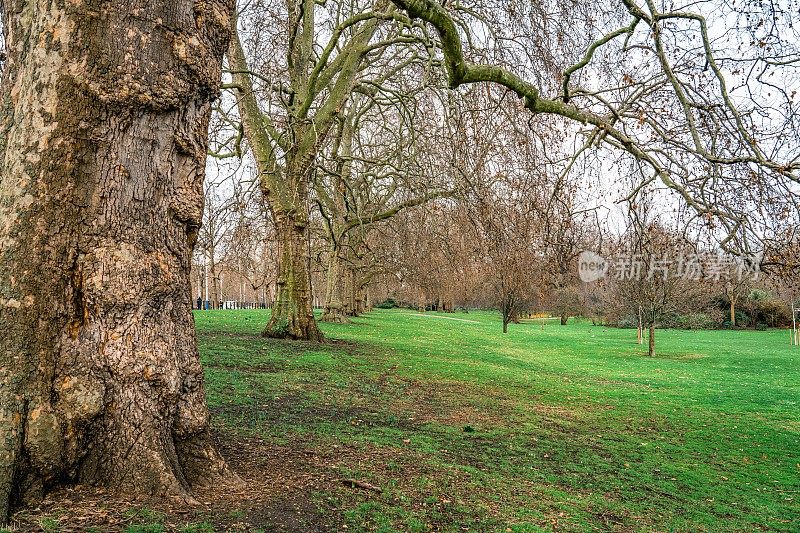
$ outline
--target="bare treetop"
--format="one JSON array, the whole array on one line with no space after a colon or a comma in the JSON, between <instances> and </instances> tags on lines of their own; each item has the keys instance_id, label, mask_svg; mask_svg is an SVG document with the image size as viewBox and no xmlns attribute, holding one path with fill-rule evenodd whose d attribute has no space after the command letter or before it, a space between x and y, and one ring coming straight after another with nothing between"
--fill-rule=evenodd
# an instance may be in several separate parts
<instances>
[{"instance_id":1,"label":"bare treetop","mask_svg":"<svg viewBox=\"0 0 800 533\"><path fill-rule=\"evenodd\" d=\"M740 252L774 239L798 224L798 198L800 194L800 160L795 99L798 59L796 28L792 22L794 6L763 5L758 12L723 2L696 2L666 10L651 0L642 5L624 0L608 12L586 13L580 5L564 19L561 7L552 12L544 3L510 2L500 11L485 2L447 4L429 0L393 0L413 18L428 22L437 32L451 87L483 82L497 83L516 94L530 113L563 116L585 135L587 146L605 145L628 153L643 170L642 178L630 195L655 182L675 192L693 210L698 220L716 231L723 246ZM591 34L592 42L581 38Z\"/></svg>"}]
</instances>

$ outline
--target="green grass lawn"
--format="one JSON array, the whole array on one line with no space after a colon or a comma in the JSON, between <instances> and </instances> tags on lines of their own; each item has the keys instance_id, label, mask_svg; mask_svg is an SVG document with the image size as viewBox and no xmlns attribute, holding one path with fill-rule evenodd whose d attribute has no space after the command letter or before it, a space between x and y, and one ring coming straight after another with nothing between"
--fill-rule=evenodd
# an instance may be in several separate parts
<instances>
[{"instance_id":1,"label":"green grass lawn","mask_svg":"<svg viewBox=\"0 0 800 533\"><path fill-rule=\"evenodd\" d=\"M345 325L322 325L331 343L320 345L265 340L257 336L268 317L265 311L197 312L196 319L213 421L221 435L260 441L278 449L303 452L298 458L287 458L285 469L303 469L311 487L305 494L313 512L350 531L511 531L578 530L709 531L800 530L800 350L790 348L786 331L658 331L656 359L646 357L646 347L635 345L635 331L596 327L584 322L511 325L510 333L503 336L497 314L478 312L450 315L378 309ZM336 482L353 478L382 488L382 492L355 489Z\"/></svg>"}]
</instances>

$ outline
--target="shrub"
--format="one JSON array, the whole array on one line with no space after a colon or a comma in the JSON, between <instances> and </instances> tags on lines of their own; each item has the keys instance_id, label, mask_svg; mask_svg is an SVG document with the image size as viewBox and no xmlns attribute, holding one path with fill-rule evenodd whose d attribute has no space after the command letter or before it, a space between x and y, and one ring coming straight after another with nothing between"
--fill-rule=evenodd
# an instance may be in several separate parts
<instances>
[{"instance_id":1,"label":"shrub","mask_svg":"<svg viewBox=\"0 0 800 533\"><path fill-rule=\"evenodd\" d=\"M682 329L712 329L717 326L718 322L716 321L706 313L688 313L690 314L678 315L674 318L674 327Z\"/></svg>"},{"instance_id":2,"label":"shrub","mask_svg":"<svg viewBox=\"0 0 800 533\"><path fill-rule=\"evenodd\" d=\"M753 291L748 299L744 304L747 311L749 325L757 327L760 324L764 324L769 327L784 327L791 324L791 310L787 303L765 291Z\"/></svg>"},{"instance_id":3,"label":"shrub","mask_svg":"<svg viewBox=\"0 0 800 533\"><path fill-rule=\"evenodd\" d=\"M393 298L389 298L375 306L376 308L383 309L391 309L399 307L397 303Z\"/></svg>"},{"instance_id":4,"label":"shrub","mask_svg":"<svg viewBox=\"0 0 800 533\"><path fill-rule=\"evenodd\" d=\"M787 303L777 298L772 297L758 302L757 311L757 320L765 324L770 327L782 327L791 324L791 311Z\"/></svg>"}]
</instances>

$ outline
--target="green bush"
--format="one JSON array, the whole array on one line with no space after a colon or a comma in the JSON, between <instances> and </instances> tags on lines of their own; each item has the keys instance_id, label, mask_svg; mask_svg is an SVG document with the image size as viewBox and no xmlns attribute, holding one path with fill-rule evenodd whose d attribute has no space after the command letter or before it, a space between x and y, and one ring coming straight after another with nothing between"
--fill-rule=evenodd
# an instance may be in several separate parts
<instances>
[{"instance_id":1,"label":"green bush","mask_svg":"<svg viewBox=\"0 0 800 533\"><path fill-rule=\"evenodd\" d=\"M757 328L761 323L769 327L784 327L791 324L791 312L789 304L766 291L760 290L753 290L749 296L741 305L742 311L746 313L746 321L741 321L737 313L737 325L746 325Z\"/></svg>"},{"instance_id":2,"label":"green bush","mask_svg":"<svg viewBox=\"0 0 800 533\"><path fill-rule=\"evenodd\" d=\"M624 329L637 328L638 326L638 320L636 316L632 316L628 315L629 316L623 316L618 318L615 325L616 327Z\"/></svg>"},{"instance_id":3,"label":"green bush","mask_svg":"<svg viewBox=\"0 0 800 533\"><path fill-rule=\"evenodd\" d=\"M698 329L713 329L717 327L718 322L716 321L706 313L690 313L688 314L678 315L674 317L674 328L687 329L693 330Z\"/></svg>"},{"instance_id":4,"label":"green bush","mask_svg":"<svg viewBox=\"0 0 800 533\"><path fill-rule=\"evenodd\" d=\"M399 307L396 301L392 298L389 298L375 306L376 308L383 309L391 309Z\"/></svg>"},{"instance_id":5,"label":"green bush","mask_svg":"<svg viewBox=\"0 0 800 533\"><path fill-rule=\"evenodd\" d=\"M791 309L787 303L774 297L769 298L758 302L756 318L759 323L763 323L770 327L783 327L791 324Z\"/></svg>"}]
</instances>

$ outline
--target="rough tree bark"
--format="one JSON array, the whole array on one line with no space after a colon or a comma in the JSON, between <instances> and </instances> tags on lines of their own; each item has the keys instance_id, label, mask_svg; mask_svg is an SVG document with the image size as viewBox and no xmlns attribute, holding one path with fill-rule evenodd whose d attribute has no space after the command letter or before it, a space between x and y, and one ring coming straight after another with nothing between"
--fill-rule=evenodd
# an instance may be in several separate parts
<instances>
[{"instance_id":1,"label":"rough tree bark","mask_svg":"<svg viewBox=\"0 0 800 533\"><path fill-rule=\"evenodd\" d=\"M360 316L364 314L365 310L365 294L364 287L362 286L355 291L355 295L354 316Z\"/></svg>"},{"instance_id":2,"label":"rough tree bark","mask_svg":"<svg viewBox=\"0 0 800 533\"><path fill-rule=\"evenodd\" d=\"M334 323L347 323L351 322L344 312L344 281L342 273L343 265L343 260L340 254L339 246L333 244L329 253L326 277L326 295L325 308L320 321Z\"/></svg>"},{"instance_id":3,"label":"rough tree bark","mask_svg":"<svg viewBox=\"0 0 800 533\"><path fill-rule=\"evenodd\" d=\"M355 276L352 268L348 265L343 265L341 276L342 280L342 313L346 316L350 317L355 316L355 301L354 290Z\"/></svg>"},{"instance_id":4,"label":"rough tree bark","mask_svg":"<svg viewBox=\"0 0 800 533\"><path fill-rule=\"evenodd\" d=\"M354 133L353 119L352 115L356 109L353 105L346 117L341 122L337 138L334 144L336 152L341 151L341 157L338 162L338 176L334 177L335 185L333 192L330 196L330 212L328 216L328 236L331 244L328 260L326 276L326 292L325 307L321 320L325 322L338 323L346 323L351 322L344 311L344 280L342 274L345 261L343 255L346 245L348 234L346 227L347 204L346 199L348 181L351 177L352 169L352 148Z\"/></svg>"},{"instance_id":5,"label":"rough tree bark","mask_svg":"<svg viewBox=\"0 0 800 533\"><path fill-rule=\"evenodd\" d=\"M0 106L0 472L0 523L14 506L33 502L55 485L73 482L102 485L123 492L191 500L192 487L234 477L212 444L191 309L190 276L191 254L200 223L210 101L217 95L221 60L229 35L230 0L90 0L82 1L4 0L1 5L8 56Z\"/></svg>"},{"instance_id":6,"label":"rough tree bark","mask_svg":"<svg viewBox=\"0 0 800 533\"><path fill-rule=\"evenodd\" d=\"M279 246L279 269L277 298L269 320L263 332L264 336L275 338L303 339L320 342L324 337L314 318L312 296L310 254L308 231L308 223L304 211L292 214L273 211Z\"/></svg>"}]
</instances>

